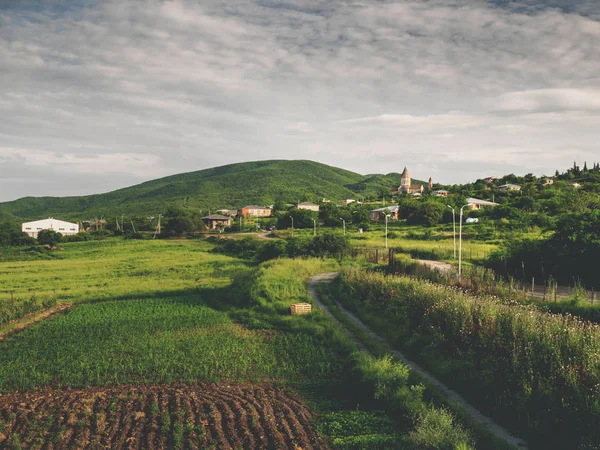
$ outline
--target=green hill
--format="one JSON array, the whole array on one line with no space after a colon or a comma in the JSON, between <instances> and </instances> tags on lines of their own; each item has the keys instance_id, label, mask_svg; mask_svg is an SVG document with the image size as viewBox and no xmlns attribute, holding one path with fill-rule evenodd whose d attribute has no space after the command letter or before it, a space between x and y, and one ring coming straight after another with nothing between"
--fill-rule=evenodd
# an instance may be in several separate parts
<instances>
[{"instance_id":1,"label":"green hill","mask_svg":"<svg viewBox=\"0 0 600 450\"><path fill-rule=\"evenodd\" d=\"M272 160L234 164L170 176L103 194L72 197L27 197L10 202L0 203L0 217L26 219L54 216L69 220L125 214L130 215L158 215L171 205L177 205L200 209L239 208L248 204L272 204L276 202L319 201L324 197L335 201L346 197L377 198L390 193L400 182L400 175L396 173L385 175L362 175L316 162L301 160Z\"/></svg>"}]
</instances>

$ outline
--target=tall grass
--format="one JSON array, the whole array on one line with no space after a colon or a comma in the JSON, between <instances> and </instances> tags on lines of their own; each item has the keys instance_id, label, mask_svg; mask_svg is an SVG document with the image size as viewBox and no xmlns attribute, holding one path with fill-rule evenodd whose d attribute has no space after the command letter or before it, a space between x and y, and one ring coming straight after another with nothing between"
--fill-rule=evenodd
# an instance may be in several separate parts
<instances>
[{"instance_id":1,"label":"tall grass","mask_svg":"<svg viewBox=\"0 0 600 450\"><path fill-rule=\"evenodd\" d=\"M600 409L600 327L571 317L546 314L528 306L503 304L491 298L475 297L453 289L410 278L388 276L352 269L345 269L336 287L336 294L339 300L375 323L380 331L424 360L430 367L483 405L493 409L513 428L528 434L531 443L538 448L581 448L600 443L600 430L597 426Z\"/></svg>"}]
</instances>

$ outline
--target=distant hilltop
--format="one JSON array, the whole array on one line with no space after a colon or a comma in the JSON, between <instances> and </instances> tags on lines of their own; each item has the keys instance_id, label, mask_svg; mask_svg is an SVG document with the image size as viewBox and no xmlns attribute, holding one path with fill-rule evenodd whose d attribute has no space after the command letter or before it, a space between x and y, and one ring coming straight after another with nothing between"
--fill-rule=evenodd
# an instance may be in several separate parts
<instances>
[{"instance_id":1,"label":"distant hilltop","mask_svg":"<svg viewBox=\"0 0 600 450\"><path fill-rule=\"evenodd\" d=\"M365 175L307 160L269 160L263 161L239 163L165 177L103 194L68 197L27 197L10 202L0 203L0 220L13 219L26 220L52 216L66 219L77 220L103 216L132 215L156 216L172 205L198 209L240 208L249 204L273 204L277 202L319 201L325 198L334 200L343 198L378 199L388 195L401 184L400 173Z\"/></svg>"}]
</instances>

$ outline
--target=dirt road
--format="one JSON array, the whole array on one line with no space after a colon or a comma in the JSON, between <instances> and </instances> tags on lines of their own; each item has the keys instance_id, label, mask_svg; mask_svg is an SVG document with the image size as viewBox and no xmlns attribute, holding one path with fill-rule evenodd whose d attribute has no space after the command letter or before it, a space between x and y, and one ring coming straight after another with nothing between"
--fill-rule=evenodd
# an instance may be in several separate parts
<instances>
[{"instance_id":1,"label":"dirt road","mask_svg":"<svg viewBox=\"0 0 600 450\"><path fill-rule=\"evenodd\" d=\"M409 367L413 372L417 373L430 384L435 386L443 392L450 399L456 403L475 421L486 426L491 433L509 443L515 447L521 449L527 449L527 445L525 441L515 436L499 425L491 418L483 414L469 403L458 393L450 389L443 383L417 364L409 359L401 352L392 348L385 340L375 333L358 318L354 314L347 310L340 304L335 302L340 311L371 336L385 346L387 350L399 360ZM337 273L323 273L311 278L308 285L308 290L316 306L323 310L329 316L333 317L327 308L321 301L316 291L317 283L330 282L336 277ZM359 346L364 351L370 353L358 339L338 321L334 319L348 334Z\"/></svg>"}]
</instances>

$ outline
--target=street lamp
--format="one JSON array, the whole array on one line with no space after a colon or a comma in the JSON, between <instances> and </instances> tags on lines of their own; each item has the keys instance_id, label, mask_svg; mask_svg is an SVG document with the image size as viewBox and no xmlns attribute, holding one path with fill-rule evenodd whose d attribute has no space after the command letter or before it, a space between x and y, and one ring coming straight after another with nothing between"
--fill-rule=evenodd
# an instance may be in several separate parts
<instances>
[{"instance_id":1,"label":"street lamp","mask_svg":"<svg viewBox=\"0 0 600 450\"><path fill-rule=\"evenodd\" d=\"M385 247L387 250L388 246L388 219L390 216L389 214L385 214Z\"/></svg>"},{"instance_id":2,"label":"street lamp","mask_svg":"<svg viewBox=\"0 0 600 450\"><path fill-rule=\"evenodd\" d=\"M316 234L316 219L312 219L313 221L313 235L315 238Z\"/></svg>"},{"instance_id":3,"label":"street lamp","mask_svg":"<svg viewBox=\"0 0 600 450\"><path fill-rule=\"evenodd\" d=\"M458 275L459 281L460 281L462 270L461 272L462 260L462 225L463 209L468 206L470 206L468 203L460 208L460 212L459 239L459 268Z\"/></svg>"},{"instance_id":4,"label":"street lamp","mask_svg":"<svg viewBox=\"0 0 600 450\"><path fill-rule=\"evenodd\" d=\"M292 239L294 236L294 220L292 216L287 216L291 219L292 233Z\"/></svg>"},{"instance_id":5,"label":"street lamp","mask_svg":"<svg viewBox=\"0 0 600 450\"><path fill-rule=\"evenodd\" d=\"M453 259L456 260L456 233L455 214L455 209L449 205L446 206L452 210L453 218L453 240L454 248Z\"/></svg>"},{"instance_id":6,"label":"street lamp","mask_svg":"<svg viewBox=\"0 0 600 450\"><path fill-rule=\"evenodd\" d=\"M342 218L339 219L342 220L343 224L343 233L345 236L346 232L345 220Z\"/></svg>"}]
</instances>

